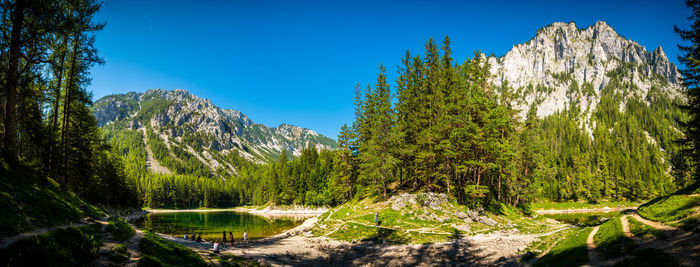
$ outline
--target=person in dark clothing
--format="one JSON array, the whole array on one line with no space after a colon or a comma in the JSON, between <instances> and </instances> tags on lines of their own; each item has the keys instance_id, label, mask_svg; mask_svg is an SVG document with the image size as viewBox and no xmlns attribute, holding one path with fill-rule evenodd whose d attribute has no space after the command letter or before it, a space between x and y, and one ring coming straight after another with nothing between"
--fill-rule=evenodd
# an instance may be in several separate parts
<instances>
[{"instance_id":1,"label":"person in dark clothing","mask_svg":"<svg viewBox=\"0 0 700 267\"><path fill-rule=\"evenodd\" d=\"M224 231L223 230L222 239L221 245L224 246L226 245L227 241L226 236L227 238L226 231Z\"/></svg>"},{"instance_id":2,"label":"person in dark clothing","mask_svg":"<svg viewBox=\"0 0 700 267\"><path fill-rule=\"evenodd\" d=\"M197 242L202 242L201 233L200 233L197 238Z\"/></svg>"},{"instance_id":3,"label":"person in dark clothing","mask_svg":"<svg viewBox=\"0 0 700 267\"><path fill-rule=\"evenodd\" d=\"M233 233L231 232L229 232L230 238L230 245L233 246L234 244L234 240Z\"/></svg>"},{"instance_id":4,"label":"person in dark clothing","mask_svg":"<svg viewBox=\"0 0 700 267\"><path fill-rule=\"evenodd\" d=\"M196 241L196 234L193 233L191 236L191 241Z\"/></svg>"}]
</instances>

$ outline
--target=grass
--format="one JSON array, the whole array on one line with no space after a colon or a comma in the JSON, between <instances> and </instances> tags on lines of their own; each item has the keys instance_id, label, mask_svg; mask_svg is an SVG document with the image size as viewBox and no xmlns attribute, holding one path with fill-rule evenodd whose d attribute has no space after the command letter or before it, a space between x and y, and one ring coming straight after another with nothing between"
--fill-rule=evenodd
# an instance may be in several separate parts
<instances>
[{"instance_id":1,"label":"grass","mask_svg":"<svg viewBox=\"0 0 700 267\"><path fill-rule=\"evenodd\" d=\"M75 195L61 191L56 182L50 179L46 180L42 179L32 171L12 171L0 169L0 236L11 236L37 228L47 227L65 224L78 221L85 217L97 218L103 216L99 210L83 201Z\"/></svg>"},{"instance_id":2,"label":"grass","mask_svg":"<svg viewBox=\"0 0 700 267\"><path fill-rule=\"evenodd\" d=\"M631 233L640 238L651 239L649 238L665 239L663 232L655 228L649 226L635 219L634 217L628 216L627 219L629 223Z\"/></svg>"},{"instance_id":3,"label":"grass","mask_svg":"<svg viewBox=\"0 0 700 267\"><path fill-rule=\"evenodd\" d=\"M626 237L623 232L621 222L619 217L614 217L601 225L598 231L594 237L594 241L597 247L597 250L602 259L610 259L622 256L628 254L636 247L636 243L632 240Z\"/></svg>"},{"instance_id":4,"label":"grass","mask_svg":"<svg viewBox=\"0 0 700 267\"><path fill-rule=\"evenodd\" d=\"M115 239L122 242L127 240L135 234L135 230L122 218L116 217L112 217L108 220L110 225Z\"/></svg>"},{"instance_id":5,"label":"grass","mask_svg":"<svg viewBox=\"0 0 700 267\"><path fill-rule=\"evenodd\" d=\"M203 259L195 252L181 245L164 239L151 232L146 230L142 239L139 245L139 249L143 257L138 261L138 266L207 266Z\"/></svg>"},{"instance_id":6,"label":"grass","mask_svg":"<svg viewBox=\"0 0 700 267\"><path fill-rule=\"evenodd\" d=\"M112 250L120 255L125 256L125 257L128 256L128 251L127 247L123 244L119 244L112 249Z\"/></svg>"},{"instance_id":7,"label":"grass","mask_svg":"<svg viewBox=\"0 0 700 267\"><path fill-rule=\"evenodd\" d=\"M259 265L261 264L254 260L245 259L245 258L233 255L228 254L226 255L220 254L216 254L212 253L211 256L214 256L217 260L221 266L226 267L230 266L234 267L243 266L251 266L249 267L257 266L261 266Z\"/></svg>"},{"instance_id":8,"label":"grass","mask_svg":"<svg viewBox=\"0 0 700 267\"><path fill-rule=\"evenodd\" d=\"M586 242L588 236L593 229L589 227L585 227L587 228L575 229L568 234L565 239L560 241L545 255L532 265L534 266L579 266L588 263L589 260Z\"/></svg>"},{"instance_id":9,"label":"grass","mask_svg":"<svg viewBox=\"0 0 700 267\"><path fill-rule=\"evenodd\" d=\"M0 266L86 266L96 258L100 246L102 242L102 238L99 224L94 224L85 226L54 230L40 235L20 240L10 246L0 250Z\"/></svg>"},{"instance_id":10,"label":"grass","mask_svg":"<svg viewBox=\"0 0 700 267\"><path fill-rule=\"evenodd\" d=\"M610 207L608 208L627 207L635 207L640 205L640 202L622 201L613 201L609 202L590 203L584 202L546 202L532 203L530 206L531 209L536 210L552 210L575 209L588 209Z\"/></svg>"},{"instance_id":11,"label":"grass","mask_svg":"<svg viewBox=\"0 0 700 267\"><path fill-rule=\"evenodd\" d=\"M319 216L319 223L312 229L312 233L317 236L324 236L347 241L372 241L379 244L420 244L449 241L464 235L471 235L479 233L487 233L499 230L516 229L522 233L540 233L556 229L560 224L547 223L545 218L540 217L532 218L524 216L522 212L510 207L502 206L499 213L486 212L482 215L495 221L496 225L491 226L477 222L467 222L455 215L461 212L467 213L468 207L452 202L442 203L439 208L425 207L418 203L409 203L399 210L392 209L390 202L376 202L375 199L368 198L360 200L356 199L342 205ZM379 213L380 227L375 227L374 216L375 212Z\"/></svg>"},{"instance_id":12,"label":"grass","mask_svg":"<svg viewBox=\"0 0 700 267\"><path fill-rule=\"evenodd\" d=\"M661 222L669 222L683 219L689 216L698 210L698 206L700 206L700 197L697 196L693 197L685 195L670 195L670 196L659 198L641 206L638 210L639 215L649 220Z\"/></svg>"},{"instance_id":13,"label":"grass","mask_svg":"<svg viewBox=\"0 0 700 267\"><path fill-rule=\"evenodd\" d=\"M626 259L614 265L614 266L619 267L642 267L649 266L647 267L662 266L671 267L680 266L679 261L675 258L667 254L660 250L651 248L647 248L638 250L633 253L633 257Z\"/></svg>"},{"instance_id":14,"label":"grass","mask_svg":"<svg viewBox=\"0 0 700 267\"><path fill-rule=\"evenodd\" d=\"M526 253L521 257L520 262L525 263L531 260L540 255L555 245L561 240L565 239L566 237L574 232L579 231L578 229L568 229L566 230L560 231L546 236L540 237L540 239L529 244L524 250Z\"/></svg>"},{"instance_id":15,"label":"grass","mask_svg":"<svg viewBox=\"0 0 700 267\"><path fill-rule=\"evenodd\" d=\"M700 233L700 214L695 214L697 215L690 216L681 220L674 224L673 225L687 231L692 231L698 233Z\"/></svg>"}]
</instances>

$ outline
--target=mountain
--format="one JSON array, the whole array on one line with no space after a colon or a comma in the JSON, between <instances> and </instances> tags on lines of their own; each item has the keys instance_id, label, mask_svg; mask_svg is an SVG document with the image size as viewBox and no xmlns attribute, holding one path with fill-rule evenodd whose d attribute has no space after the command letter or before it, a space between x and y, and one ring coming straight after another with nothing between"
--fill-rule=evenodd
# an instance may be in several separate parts
<instances>
[{"instance_id":1,"label":"mountain","mask_svg":"<svg viewBox=\"0 0 700 267\"><path fill-rule=\"evenodd\" d=\"M96 101L92 109L99 126L113 133L119 131L140 132L147 155L146 163L152 171L162 173L188 173L187 169L198 169L179 166L192 162L197 166L207 166L209 173L236 174L236 166L225 156L234 151L236 155L257 163L266 162L277 158L284 149L292 156L299 156L304 148L313 145L319 150L333 149L337 146L334 140L308 129L286 124L275 127L255 123L242 112L231 109L223 109L216 106L208 99L200 98L182 89L171 90L151 89L144 93L134 92L106 96Z\"/></svg>"},{"instance_id":2,"label":"mountain","mask_svg":"<svg viewBox=\"0 0 700 267\"><path fill-rule=\"evenodd\" d=\"M533 137L544 142L541 152L544 167L540 173L542 180L538 196L555 200L613 198L649 198L657 196L658 192L668 193L691 180L682 171L686 163L680 155L681 147L675 140L682 136L679 122L688 118L678 105L686 101L682 93L685 89L678 68L669 61L661 46L650 52L638 43L625 38L604 22L599 21L582 30L573 23L554 23L538 30L534 38L522 44L517 44L502 57L488 56L493 83L504 92L510 92L513 106L520 111L520 118L535 122L525 124L537 128Z\"/></svg>"},{"instance_id":3,"label":"mountain","mask_svg":"<svg viewBox=\"0 0 700 267\"><path fill-rule=\"evenodd\" d=\"M581 110L594 110L600 100L601 91L609 84L614 74L619 73L627 74L622 80L635 86L637 90L630 91L625 97L646 96L653 85L672 98L679 96L682 89L680 74L674 64L670 62L660 46L651 52L636 42L625 38L616 33L614 29L602 20L584 29L579 29L574 22L565 23L557 22L538 30L535 37L523 44L516 45L502 57L490 57L491 72L494 76L493 81L497 86L506 83L518 91L520 98L516 106L525 113L534 102L536 104L538 117L542 118L563 110L576 99L582 100L578 104ZM571 87L573 83L591 89L586 91L572 92Z\"/></svg>"}]
</instances>

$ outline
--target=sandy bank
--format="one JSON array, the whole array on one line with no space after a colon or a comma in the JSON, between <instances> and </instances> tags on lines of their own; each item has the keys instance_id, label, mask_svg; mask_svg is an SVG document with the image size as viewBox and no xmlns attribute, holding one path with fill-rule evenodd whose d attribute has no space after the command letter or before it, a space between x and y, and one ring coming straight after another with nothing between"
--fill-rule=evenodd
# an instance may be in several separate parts
<instances>
[{"instance_id":1,"label":"sandy bank","mask_svg":"<svg viewBox=\"0 0 700 267\"><path fill-rule=\"evenodd\" d=\"M536 210L535 212L538 214L557 214L578 213L600 213L615 212L627 210L636 210L638 207L616 207L612 208L608 207L604 207L602 208L595 208L573 209L551 210Z\"/></svg>"}]
</instances>

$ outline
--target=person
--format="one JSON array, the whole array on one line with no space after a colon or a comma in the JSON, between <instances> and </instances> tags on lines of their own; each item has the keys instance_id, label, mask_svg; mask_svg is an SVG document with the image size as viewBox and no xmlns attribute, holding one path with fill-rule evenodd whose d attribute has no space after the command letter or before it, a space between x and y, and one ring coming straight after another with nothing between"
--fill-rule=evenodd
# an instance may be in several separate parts
<instances>
[{"instance_id":1,"label":"person","mask_svg":"<svg viewBox=\"0 0 700 267\"><path fill-rule=\"evenodd\" d=\"M229 234L230 238L230 245L233 246L234 244L234 239L233 234L230 230Z\"/></svg>"},{"instance_id":2,"label":"person","mask_svg":"<svg viewBox=\"0 0 700 267\"><path fill-rule=\"evenodd\" d=\"M196 241L196 234L193 233L191 236L191 241Z\"/></svg>"},{"instance_id":3,"label":"person","mask_svg":"<svg viewBox=\"0 0 700 267\"><path fill-rule=\"evenodd\" d=\"M213 251L216 253L219 253L219 240L216 240L214 243L213 247Z\"/></svg>"},{"instance_id":4,"label":"person","mask_svg":"<svg viewBox=\"0 0 700 267\"><path fill-rule=\"evenodd\" d=\"M379 217L378 212L375 212L374 220L377 227L378 225L379 227Z\"/></svg>"},{"instance_id":5,"label":"person","mask_svg":"<svg viewBox=\"0 0 700 267\"><path fill-rule=\"evenodd\" d=\"M227 232L223 231L222 238L222 246L225 246L227 242L226 237L226 233Z\"/></svg>"},{"instance_id":6,"label":"person","mask_svg":"<svg viewBox=\"0 0 700 267\"><path fill-rule=\"evenodd\" d=\"M188 235L186 234L184 234L184 239L187 240L188 239Z\"/></svg>"},{"instance_id":7,"label":"person","mask_svg":"<svg viewBox=\"0 0 700 267\"><path fill-rule=\"evenodd\" d=\"M244 229L243 237L244 247L245 248L247 248L247 231Z\"/></svg>"},{"instance_id":8,"label":"person","mask_svg":"<svg viewBox=\"0 0 700 267\"><path fill-rule=\"evenodd\" d=\"M197 242L202 242L201 232L197 237Z\"/></svg>"}]
</instances>

